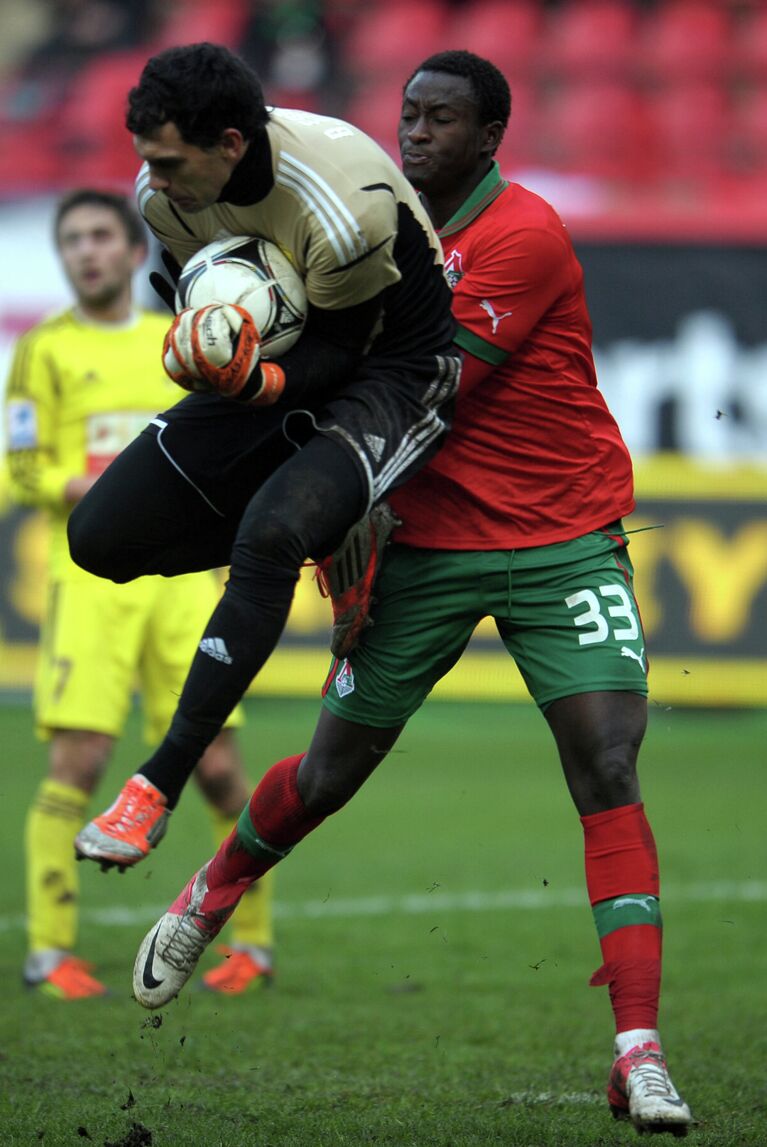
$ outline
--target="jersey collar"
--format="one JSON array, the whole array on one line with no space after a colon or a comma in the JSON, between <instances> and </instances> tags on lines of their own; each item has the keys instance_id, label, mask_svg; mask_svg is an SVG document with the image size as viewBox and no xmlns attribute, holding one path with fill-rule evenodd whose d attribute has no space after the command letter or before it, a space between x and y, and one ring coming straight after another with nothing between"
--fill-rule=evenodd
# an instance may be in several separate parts
<instances>
[{"instance_id":1,"label":"jersey collar","mask_svg":"<svg viewBox=\"0 0 767 1147\"><path fill-rule=\"evenodd\" d=\"M493 161L491 169L457 211L437 233L440 238L447 237L463 229L481 214L509 185L508 181L502 178L497 161Z\"/></svg>"},{"instance_id":2,"label":"jersey collar","mask_svg":"<svg viewBox=\"0 0 767 1147\"><path fill-rule=\"evenodd\" d=\"M244 155L232 172L229 180L220 192L217 202L230 204L239 207L247 207L264 199L274 187L274 181L272 171L271 144L267 132L264 128L254 137Z\"/></svg>"}]
</instances>

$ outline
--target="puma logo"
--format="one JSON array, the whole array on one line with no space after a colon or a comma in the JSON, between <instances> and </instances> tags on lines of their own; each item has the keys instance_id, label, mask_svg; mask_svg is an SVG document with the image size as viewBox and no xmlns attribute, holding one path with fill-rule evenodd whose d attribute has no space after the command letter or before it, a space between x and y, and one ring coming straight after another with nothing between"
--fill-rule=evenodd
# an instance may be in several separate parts
<instances>
[{"instance_id":1,"label":"puma logo","mask_svg":"<svg viewBox=\"0 0 767 1147\"><path fill-rule=\"evenodd\" d=\"M632 658L638 662L643 670L645 670L644 655L644 648L643 646L639 654L636 653L628 647L624 645L621 648L620 652L622 657Z\"/></svg>"},{"instance_id":2,"label":"puma logo","mask_svg":"<svg viewBox=\"0 0 767 1147\"><path fill-rule=\"evenodd\" d=\"M640 907L649 914L652 914L652 910L651 905L655 898L648 896L644 897L624 897L616 899L613 904L613 910L630 905L636 905Z\"/></svg>"},{"instance_id":3,"label":"puma logo","mask_svg":"<svg viewBox=\"0 0 767 1147\"><path fill-rule=\"evenodd\" d=\"M492 324L492 333L495 334L502 320L507 317L509 317L514 313L511 311L498 315L495 311L493 306L488 299L483 299L479 305L490 317Z\"/></svg>"}]
</instances>

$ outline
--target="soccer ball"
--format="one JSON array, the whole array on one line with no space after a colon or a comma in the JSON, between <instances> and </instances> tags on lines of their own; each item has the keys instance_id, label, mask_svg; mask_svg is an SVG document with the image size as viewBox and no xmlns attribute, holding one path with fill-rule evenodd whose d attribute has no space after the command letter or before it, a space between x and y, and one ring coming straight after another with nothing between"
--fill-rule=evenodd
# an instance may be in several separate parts
<instances>
[{"instance_id":1,"label":"soccer ball","mask_svg":"<svg viewBox=\"0 0 767 1147\"><path fill-rule=\"evenodd\" d=\"M178 281L176 295L176 312L188 307L198 308L213 302L222 302L242 306L251 315L261 337L261 355L270 358L278 357L294 345L301 333L306 317L307 303L304 283L290 262L277 245L263 238L239 236L213 242L196 253L183 268Z\"/></svg>"}]
</instances>

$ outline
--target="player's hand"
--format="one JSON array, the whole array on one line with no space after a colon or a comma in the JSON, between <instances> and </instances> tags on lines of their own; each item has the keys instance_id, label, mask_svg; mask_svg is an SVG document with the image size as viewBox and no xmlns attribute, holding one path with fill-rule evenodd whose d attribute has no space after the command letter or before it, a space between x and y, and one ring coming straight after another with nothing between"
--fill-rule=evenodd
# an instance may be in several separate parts
<instances>
[{"instance_id":1,"label":"player's hand","mask_svg":"<svg viewBox=\"0 0 767 1147\"><path fill-rule=\"evenodd\" d=\"M180 386L187 390L214 392L226 397L236 398L256 371L255 383L261 383L258 365L260 354L260 336L253 319L245 309L234 304L214 303L198 309L187 308L177 315L165 337L163 349L163 364L167 374Z\"/></svg>"}]
</instances>

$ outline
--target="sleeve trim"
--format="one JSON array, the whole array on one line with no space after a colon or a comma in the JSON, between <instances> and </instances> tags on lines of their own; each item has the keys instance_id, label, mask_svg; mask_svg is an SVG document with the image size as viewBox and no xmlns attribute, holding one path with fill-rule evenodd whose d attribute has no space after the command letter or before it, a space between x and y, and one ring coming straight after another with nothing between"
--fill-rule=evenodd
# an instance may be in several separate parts
<instances>
[{"instance_id":1,"label":"sleeve trim","mask_svg":"<svg viewBox=\"0 0 767 1147\"><path fill-rule=\"evenodd\" d=\"M467 351L475 357L494 366L499 366L507 359L508 355L506 351L486 341L464 327L459 326L455 336L454 341L460 348Z\"/></svg>"}]
</instances>

